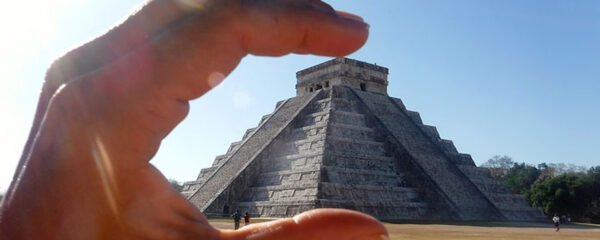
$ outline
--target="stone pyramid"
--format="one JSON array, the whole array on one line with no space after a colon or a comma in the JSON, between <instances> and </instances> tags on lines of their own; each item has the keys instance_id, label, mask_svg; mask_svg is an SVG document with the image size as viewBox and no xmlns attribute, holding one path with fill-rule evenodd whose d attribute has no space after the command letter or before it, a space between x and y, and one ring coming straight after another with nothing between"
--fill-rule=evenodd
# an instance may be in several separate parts
<instances>
[{"instance_id":1,"label":"stone pyramid","mask_svg":"<svg viewBox=\"0 0 600 240\"><path fill-rule=\"evenodd\" d=\"M232 143L226 154L216 157L211 168L202 169L196 181L186 182L182 193L208 216L224 216L238 210L260 217L287 217L313 208L343 208L357 210L385 220L404 219L508 220L533 221L545 219L540 209L531 208L522 196L510 194L504 186L494 181L486 168L480 168L475 165L470 155L459 153L451 141L440 138L436 128L422 123L419 113L407 110L401 100L387 95L387 68L345 58L338 58L297 72L297 96L277 103L274 113L264 116L257 127L247 130L241 141Z\"/></svg>"}]
</instances>

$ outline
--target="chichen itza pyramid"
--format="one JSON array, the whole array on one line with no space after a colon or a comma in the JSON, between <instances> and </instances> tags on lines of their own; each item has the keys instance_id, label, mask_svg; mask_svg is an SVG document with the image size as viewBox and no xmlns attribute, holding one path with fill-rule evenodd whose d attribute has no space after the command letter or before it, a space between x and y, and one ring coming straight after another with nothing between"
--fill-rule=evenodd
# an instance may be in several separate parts
<instances>
[{"instance_id":1,"label":"chichen itza pyramid","mask_svg":"<svg viewBox=\"0 0 600 240\"><path fill-rule=\"evenodd\" d=\"M458 153L452 141L440 138L435 127L423 124L419 113L407 110L401 100L387 95L387 68L345 58L337 58L297 72L297 96L277 103L274 112L264 116L257 127L247 130L241 141L232 143L226 154L216 157L211 168L202 169L196 181L186 182L182 193L196 206L209 216L228 214L238 210L262 217L287 217L313 208L343 208L357 210L382 219L430 219L534 221L544 219L542 212L529 206L523 196L510 194L504 186L494 181L486 168L477 167L469 154Z\"/></svg>"}]
</instances>

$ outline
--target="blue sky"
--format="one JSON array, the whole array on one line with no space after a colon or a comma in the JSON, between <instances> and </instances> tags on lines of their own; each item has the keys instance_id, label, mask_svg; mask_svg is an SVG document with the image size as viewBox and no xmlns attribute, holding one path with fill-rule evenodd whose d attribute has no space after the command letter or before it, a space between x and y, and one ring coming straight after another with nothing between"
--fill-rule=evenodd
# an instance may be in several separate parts
<instances>
[{"instance_id":1,"label":"blue sky","mask_svg":"<svg viewBox=\"0 0 600 240\"><path fill-rule=\"evenodd\" d=\"M424 122L437 127L443 138L453 140L459 151L471 154L478 165L496 154L509 155L519 162L536 163L569 163L586 166L600 165L600 93L600 2L594 1L410 1L388 0L372 1L338 0L328 2L338 9L359 14L371 25L370 37L365 46L349 57L390 68L388 94L402 99L409 109L420 112ZM125 17L140 1L87 1L65 0L49 1L36 0L24 2L13 1L0 10L0 29L4 30L0 43L0 73L3 77L0 92L0 108L4 114L0 121L0 191L4 191L8 186L28 133L45 69L61 53L100 34ZM200 99L193 101L190 115L163 142L160 150L152 161L167 177L182 181L194 179L201 168L210 166L215 156L225 153L230 143L240 140L246 129L256 126L262 116L273 111L276 102L294 96L295 72L330 59L321 57L290 55L278 58L248 56L223 83Z\"/></svg>"}]
</instances>

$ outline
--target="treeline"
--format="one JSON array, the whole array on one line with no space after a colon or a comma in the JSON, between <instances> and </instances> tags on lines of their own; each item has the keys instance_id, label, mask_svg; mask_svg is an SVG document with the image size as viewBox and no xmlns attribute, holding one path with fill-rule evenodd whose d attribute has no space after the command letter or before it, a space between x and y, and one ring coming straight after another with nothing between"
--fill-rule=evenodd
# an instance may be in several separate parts
<instances>
[{"instance_id":1,"label":"treeline","mask_svg":"<svg viewBox=\"0 0 600 240\"><path fill-rule=\"evenodd\" d=\"M505 184L511 193L518 194L523 194L532 206L541 208L547 216L552 216L556 214L560 216L564 215L580 221L588 221L600 223L600 166L588 168L569 164L549 164L543 163L536 166L523 163L514 162L509 156L495 156L480 166L489 168L491 174L494 179Z\"/></svg>"}]
</instances>

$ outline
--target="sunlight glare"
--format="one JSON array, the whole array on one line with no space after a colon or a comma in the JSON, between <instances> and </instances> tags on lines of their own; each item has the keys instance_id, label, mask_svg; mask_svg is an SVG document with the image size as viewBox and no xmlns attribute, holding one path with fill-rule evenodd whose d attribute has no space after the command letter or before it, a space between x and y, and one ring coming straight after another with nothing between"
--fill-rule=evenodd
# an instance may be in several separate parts
<instances>
[{"instance_id":1,"label":"sunlight glare","mask_svg":"<svg viewBox=\"0 0 600 240\"><path fill-rule=\"evenodd\" d=\"M102 184L103 189L112 211L114 215L117 219L117 221L121 221L119 217L118 211L117 200L115 196L118 192L116 181L113 168L112 163L110 159L102 141L99 137L96 137L94 143L93 151L92 153L95 164L100 176Z\"/></svg>"},{"instance_id":2,"label":"sunlight glare","mask_svg":"<svg viewBox=\"0 0 600 240\"><path fill-rule=\"evenodd\" d=\"M208 83L211 89L212 88L213 88L220 84L224 79L225 78L224 74L223 74L219 72L214 72L210 74L208 78Z\"/></svg>"}]
</instances>

